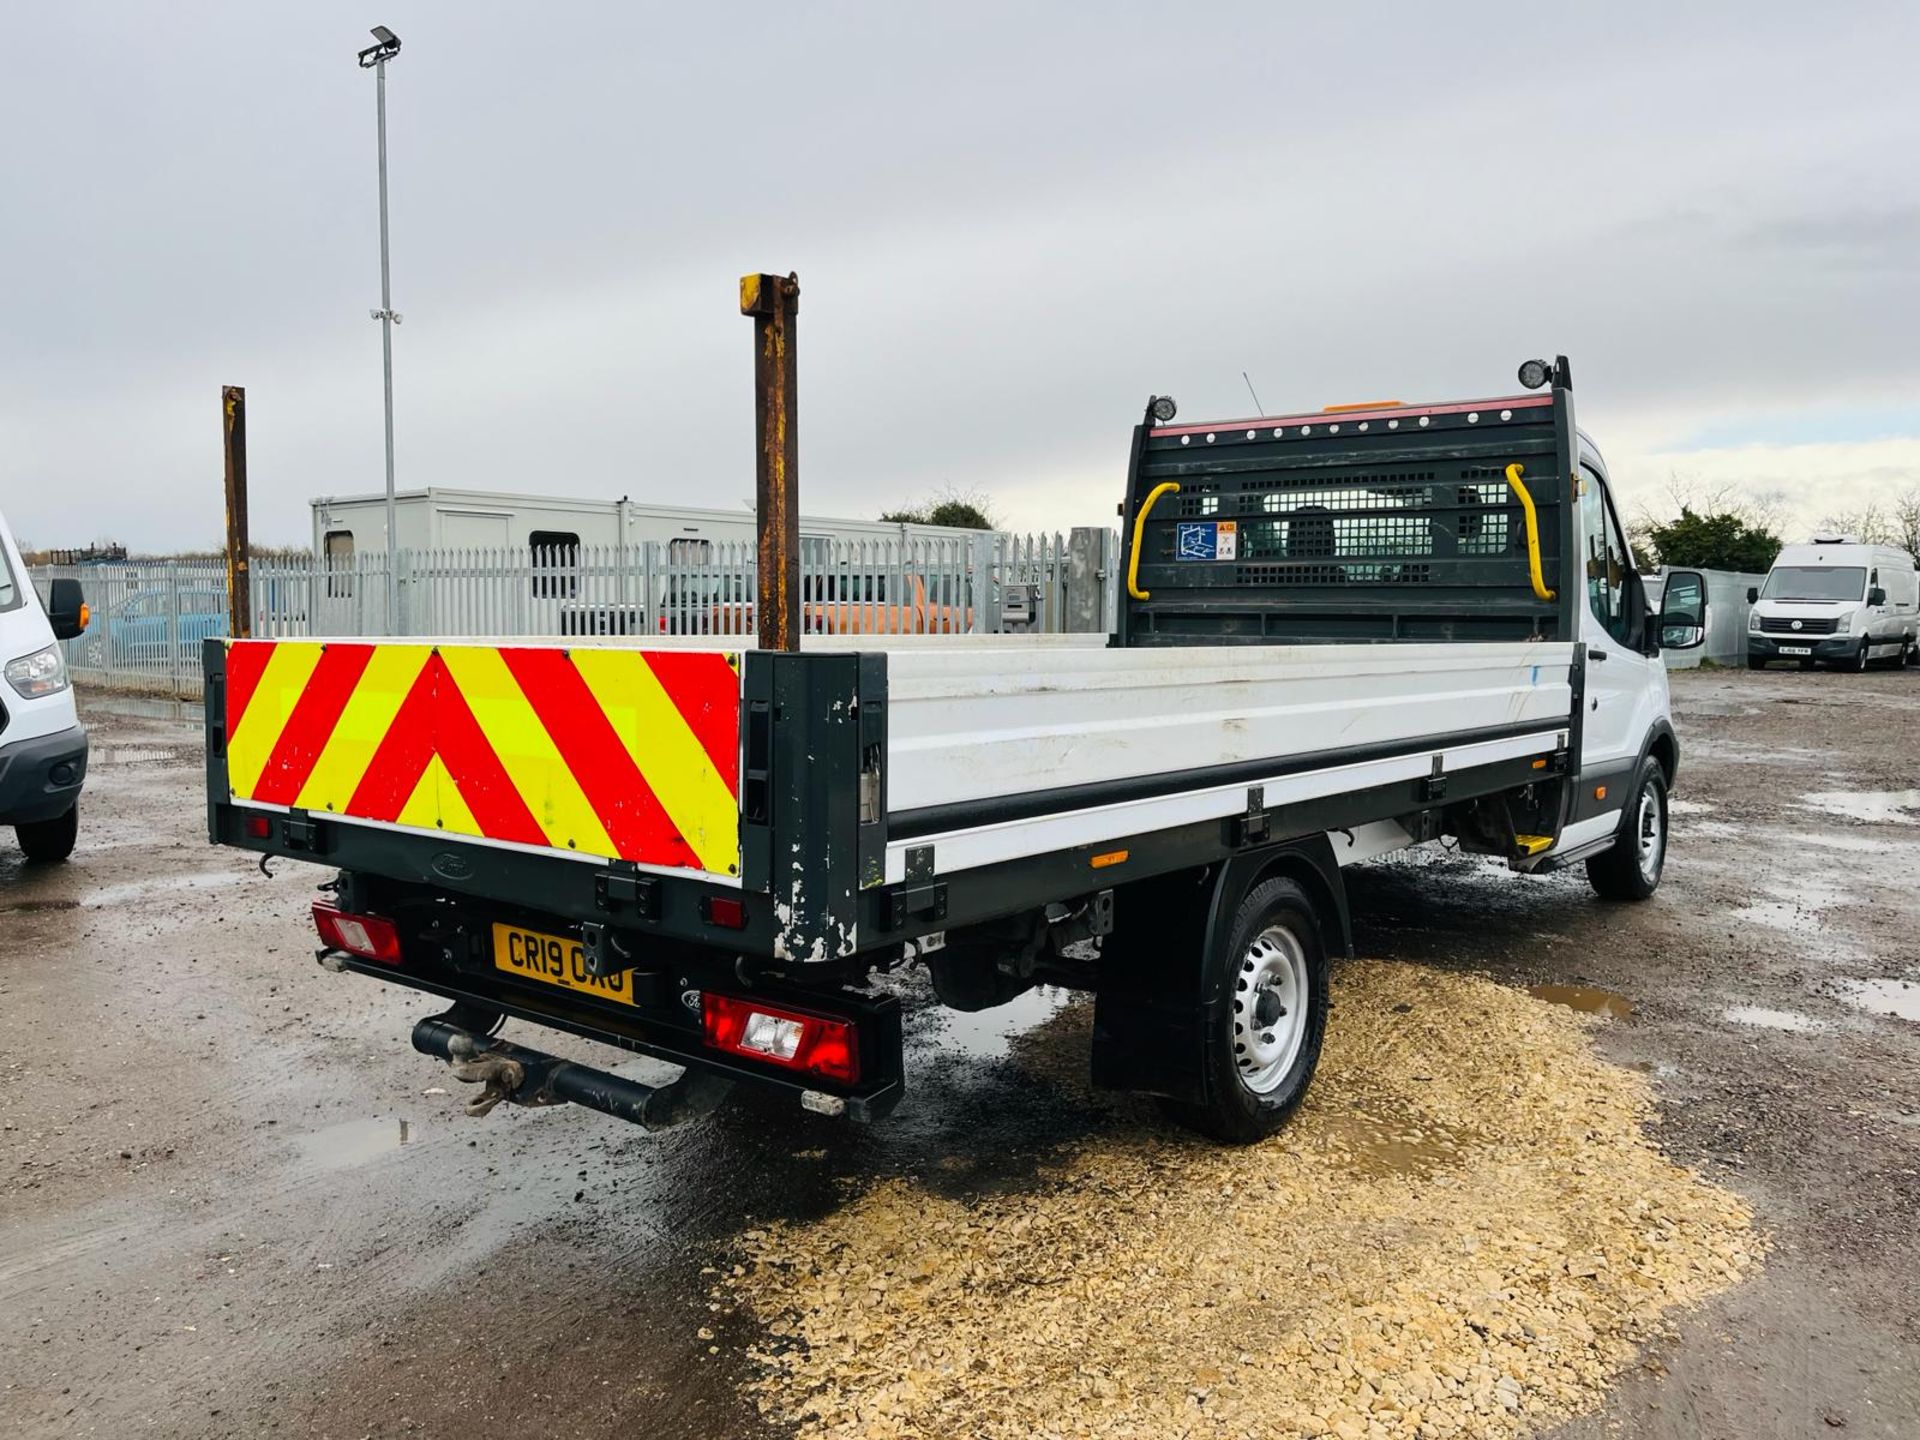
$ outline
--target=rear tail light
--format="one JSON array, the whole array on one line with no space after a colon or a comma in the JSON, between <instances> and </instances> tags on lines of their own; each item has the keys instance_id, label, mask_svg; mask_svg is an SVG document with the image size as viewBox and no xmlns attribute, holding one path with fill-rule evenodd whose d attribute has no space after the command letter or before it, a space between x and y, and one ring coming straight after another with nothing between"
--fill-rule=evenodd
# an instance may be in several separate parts
<instances>
[{"instance_id":1,"label":"rear tail light","mask_svg":"<svg viewBox=\"0 0 1920 1440\"><path fill-rule=\"evenodd\" d=\"M390 920L377 916L347 913L323 901L314 901L311 909L320 939L330 947L368 959L394 964L400 963L402 957L397 929Z\"/></svg>"},{"instance_id":2,"label":"rear tail light","mask_svg":"<svg viewBox=\"0 0 1920 1440\"><path fill-rule=\"evenodd\" d=\"M251 815L246 818L245 825L246 834L251 838L258 839L267 839L271 837L272 825L270 818L264 815Z\"/></svg>"},{"instance_id":3,"label":"rear tail light","mask_svg":"<svg viewBox=\"0 0 1920 1440\"><path fill-rule=\"evenodd\" d=\"M851 1021L709 992L702 995L702 1022L707 1045L719 1050L852 1085L858 1081L859 1067L856 1028Z\"/></svg>"},{"instance_id":4,"label":"rear tail light","mask_svg":"<svg viewBox=\"0 0 1920 1440\"><path fill-rule=\"evenodd\" d=\"M746 925L746 914L743 900L734 897L710 896L705 901L706 918L709 925L736 930L744 929Z\"/></svg>"}]
</instances>

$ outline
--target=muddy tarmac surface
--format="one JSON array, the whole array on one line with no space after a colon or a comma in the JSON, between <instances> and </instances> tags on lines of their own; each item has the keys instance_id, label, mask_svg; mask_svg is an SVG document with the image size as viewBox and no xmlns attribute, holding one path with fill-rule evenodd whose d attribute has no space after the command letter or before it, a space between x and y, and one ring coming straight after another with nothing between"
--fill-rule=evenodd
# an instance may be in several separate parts
<instances>
[{"instance_id":1,"label":"muddy tarmac surface","mask_svg":"<svg viewBox=\"0 0 1920 1440\"><path fill-rule=\"evenodd\" d=\"M872 1130L751 1106L657 1137L569 1108L465 1117L458 1083L406 1043L429 1001L315 967L307 908L318 871L285 864L272 876L203 842L198 732L166 714L112 714L92 709L97 751L73 862L36 870L0 846L0 1435L316 1435L775 1436L807 1421L791 1400L810 1372L781 1357L812 1322L783 1302L819 1302L818 1276L786 1297L769 1242L805 1256L862 1236L863 1205L923 1223L1085 1214L1062 1189L1092 1174L1122 1236L1098 1242L1100 1274L1174 1273L1168 1237L1255 1268L1224 1288L1257 1294L1275 1216L1236 1222L1233 1196L1198 1204L1246 1175L1161 1126L1150 1107L1085 1092L1083 1007L1053 991L977 1017L942 1014L908 976L910 1097ZM1574 1418L1523 1425L1557 1437L1920 1435L1920 805L1920 675L1692 672L1673 677L1684 756L1666 884L1646 906L1601 905L1577 874L1532 880L1436 851L1349 873L1361 954L1392 963L1336 971L1336 1029L1394 983L1506 987L1484 1014L1509 1016L1516 1076L1604 1057L1586 1076L1672 1162L1673 1205L1705 1207L1707 1272L1672 1281L1680 1308L1644 1307L1644 1326ZM1376 1255L1404 1228L1440 1225L1434 1187L1478 1184L1540 1142L1383 1110L1356 1071L1333 1069L1271 1167L1323 1152L1340 1213L1377 1222ZM1233 1411L1213 1401L1247 1384L1239 1351L1201 1370L1162 1421L1134 1433L1292 1435L1317 1417L1358 1434L1391 1433L1378 1412ZM1335 1315L1388 1304L1392 1272L1343 1249ZM1149 1165L1171 1230L1140 1223L1132 1256L1124 1176ZM961 1245L914 1248L915 1283L945 1284L979 1257ZM1420 1253L1424 1290L1404 1306L1449 1305L1477 1281ZM1510 1426L1535 1396L1466 1371ZM1003 1357L1046 1343L1019 1331L1025 1308L979 1341ZM1552 1284L1602 1288L1608 1254L1556 1269ZM1488 1339L1536 1349L1546 1331L1532 1322ZM1073 1403L1034 1433L1077 1433ZM1546 1238L1572 1221L1531 1200ZM1596 1122L1594 1143L1642 1143ZM1730 1238L1750 1208L1752 1250ZM1550 1013L1582 1027L1575 1052Z\"/></svg>"}]
</instances>

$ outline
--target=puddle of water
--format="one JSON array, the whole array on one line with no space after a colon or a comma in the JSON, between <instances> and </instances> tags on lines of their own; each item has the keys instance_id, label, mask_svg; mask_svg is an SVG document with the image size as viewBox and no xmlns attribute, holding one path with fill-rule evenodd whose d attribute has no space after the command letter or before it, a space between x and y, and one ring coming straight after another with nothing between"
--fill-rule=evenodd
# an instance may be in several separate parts
<instances>
[{"instance_id":1,"label":"puddle of water","mask_svg":"<svg viewBox=\"0 0 1920 1440\"><path fill-rule=\"evenodd\" d=\"M1855 835L1797 831L1777 831L1772 833L1785 839L1791 844L1808 844L1816 847L1855 853L1885 854L1891 849L1912 849L1914 842L1878 837L1867 837Z\"/></svg>"},{"instance_id":2,"label":"puddle of water","mask_svg":"<svg viewBox=\"0 0 1920 1440\"><path fill-rule=\"evenodd\" d=\"M248 872L208 871L134 881L101 887L85 896L83 903L93 909L171 892L211 889L245 882L255 877Z\"/></svg>"},{"instance_id":3,"label":"puddle of water","mask_svg":"<svg viewBox=\"0 0 1920 1440\"><path fill-rule=\"evenodd\" d=\"M1883 979L1879 980L1852 980L1844 982L1841 988L1841 999L1871 1013L1920 1023L1920 982Z\"/></svg>"},{"instance_id":4,"label":"puddle of water","mask_svg":"<svg viewBox=\"0 0 1920 1440\"><path fill-rule=\"evenodd\" d=\"M406 1118L385 1117L349 1121L292 1137L304 1166L324 1170L344 1169L368 1163L418 1139Z\"/></svg>"},{"instance_id":5,"label":"puddle of water","mask_svg":"<svg viewBox=\"0 0 1920 1440\"><path fill-rule=\"evenodd\" d=\"M1313 1128L1326 1136L1331 1148L1344 1153L1364 1173L1372 1175L1400 1174L1429 1177L1440 1169L1459 1161L1462 1144L1460 1137L1442 1127L1406 1121L1392 1121L1362 1112L1332 1116L1313 1122Z\"/></svg>"},{"instance_id":6,"label":"puddle of water","mask_svg":"<svg viewBox=\"0 0 1920 1440\"><path fill-rule=\"evenodd\" d=\"M1542 984L1528 987L1528 993L1535 998L1569 1007L1579 1012L1604 1015L1612 1019L1627 1019L1635 1013L1635 1003L1628 997L1600 987L1572 984Z\"/></svg>"},{"instance_id":7,"label":"puddle of water","mask_svg":"<svg viewBox=\"0 0 1920 1440\"><path fill-rule=\"evenodd\" d=\"M1803 808L1819 809L1865 823L1910 825L1920 823L1920 819L1905 812L1920 810L1920 788L1901 791L1839 791L1804 794L1797 803Z\"/></svg>"},{"instance_id":8,"label":"puddle of water","mask_svg":"<svg viewBox=\"0 0 1920 1440\"><path fill-rule=\"evenodd\" d=\"M1014 1038L1051 1018L1071 1001L1073 992L1060 987L1037 986L1004 1005L983 1011L967 1012L943 1009L938 1012L943 1022L941 1044L981 1059L1005 1058Z\"/></svg>"},{"instance_id":9,"label":"puddle of water","mask_svg":"<svg viewBox=\"0 0 1920 1440\"><path fill-rule=\"evenodd\" d=\"M1734 1006L1724 1012L1725 1018L1732 1023L1790 1032L1809 1033L1825 1029L1824 1025L1813 1017L1797 1012L1777 1010L1758 1006Z\"/></svg>"},{"instance_id":10,"label":"puddle of water","mask_svg":"<svg viewBox=\"0 0 1920 1440\"><path fill-rule=\"evenodd\" d=\"M1753 924L1780 931L1811 936L1821 935L1825 928L1820 919L1820 907L1787 900L1775 900L1742 906L1732 912L1732 918L1744 924Z\"/></svg>"},{"instance_id":11,"label":"puddle of water","mask_svg":"<svg viewBox=\"0 0 1920 1440\"><path fill-rule=\"evenodd\" d=\"M1744 833L1743 827L1729 822L1705 820L1707 821L1691 821L1681 828L1680 833L1683 837L1709 839L1723 839L1735 837Z\"/></svg>"}]
</instances>

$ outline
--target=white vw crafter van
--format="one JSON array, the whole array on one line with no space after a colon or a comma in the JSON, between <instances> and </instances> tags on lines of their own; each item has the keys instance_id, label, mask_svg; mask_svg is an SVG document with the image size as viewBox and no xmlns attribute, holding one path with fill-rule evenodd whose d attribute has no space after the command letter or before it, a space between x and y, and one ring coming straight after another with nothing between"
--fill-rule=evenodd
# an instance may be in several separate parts
<instances>
[{"instance_id":1,"label":"white vw crafter van","mask_svg":"<svg viewBox=\"0 0 1920 1440\"><path fill-rule=\"evenodd\" d=\"M78 799L88 760L87 732L79 722L59 641L82 634L88 618L78 582L70 579L53 580L46 610L27 579L23 560L4 516L0 516L0 825L12 825L29 860L62 861L72 852L77 835Z\"/></svg>"},{"instance_id":2,"label":"white vw crafter van","mask_svg":"<svg viewBox=\"0 0 1920 1440\"><path fill-rule=\"evenodd\" d=\"M1894 546L1860 543L1847 536L1817 536L1808 544L1783 546L1763 586L1749 590L1748 666L1759 670L1772 660L1797 660L1804 669L1818 662L1863 671L1874 660L1898 665L1912 656L1920 635L1920 593L1913 556Z\"/></svg>"}]
</instances>

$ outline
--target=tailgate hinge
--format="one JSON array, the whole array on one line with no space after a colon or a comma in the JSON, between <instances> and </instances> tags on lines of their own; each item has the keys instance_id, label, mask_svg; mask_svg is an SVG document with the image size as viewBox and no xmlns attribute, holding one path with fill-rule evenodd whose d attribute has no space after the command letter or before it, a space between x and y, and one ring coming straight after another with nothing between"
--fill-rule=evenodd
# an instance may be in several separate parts
<instances>
[{"instance_id":1,"label":"tailgate hinge","mask_svg":"<svg viewBox=\"0 0 1920 1440\"><path fill-rule=\"evenodd\" d=\"M887 894L885 908L885 924L888 929L899 929L916 919L943 921L947 914L947 888L944 882L897 889Z\"/></svg>"},{"instance_id":2,"label":"tailgate hinge","mask_svg":"<svg viewBox=\"0 0 1920 1440\"><path fill-rule=\"evenodd\" d=\"M303 811L291 811L282 819L281 832L283 842L288 850L316 854L324 853L326 846L325 832L322 826Z\"/></svg>"},{"instance_id":3,"label":"tailgate hinge","mask_svg":"<svg viewBox=\"0 0 1920 1440\"><path fill-rule=\"evenodd\" d=\"M647 920L658 920L660 904L660 888L658 878L614 867L598 875L595 882L595 904L600 910L628 914L635 918Z\"/></svg>"},{"instance_id":4,"label":"tailgate hinge","mask_svg":"<svg viewBox=\"0 0 1920 1440\"><path fill-rule=\"evenodd\" d=\"M1232 848L1239 848L1263 844L1270 840L1272 833L1272 822L1264 803L1264 786L1255 786L1248 789L1245 815L1230 817L1227 823L1227 841Z\"/></svg>"}]
</instances>

